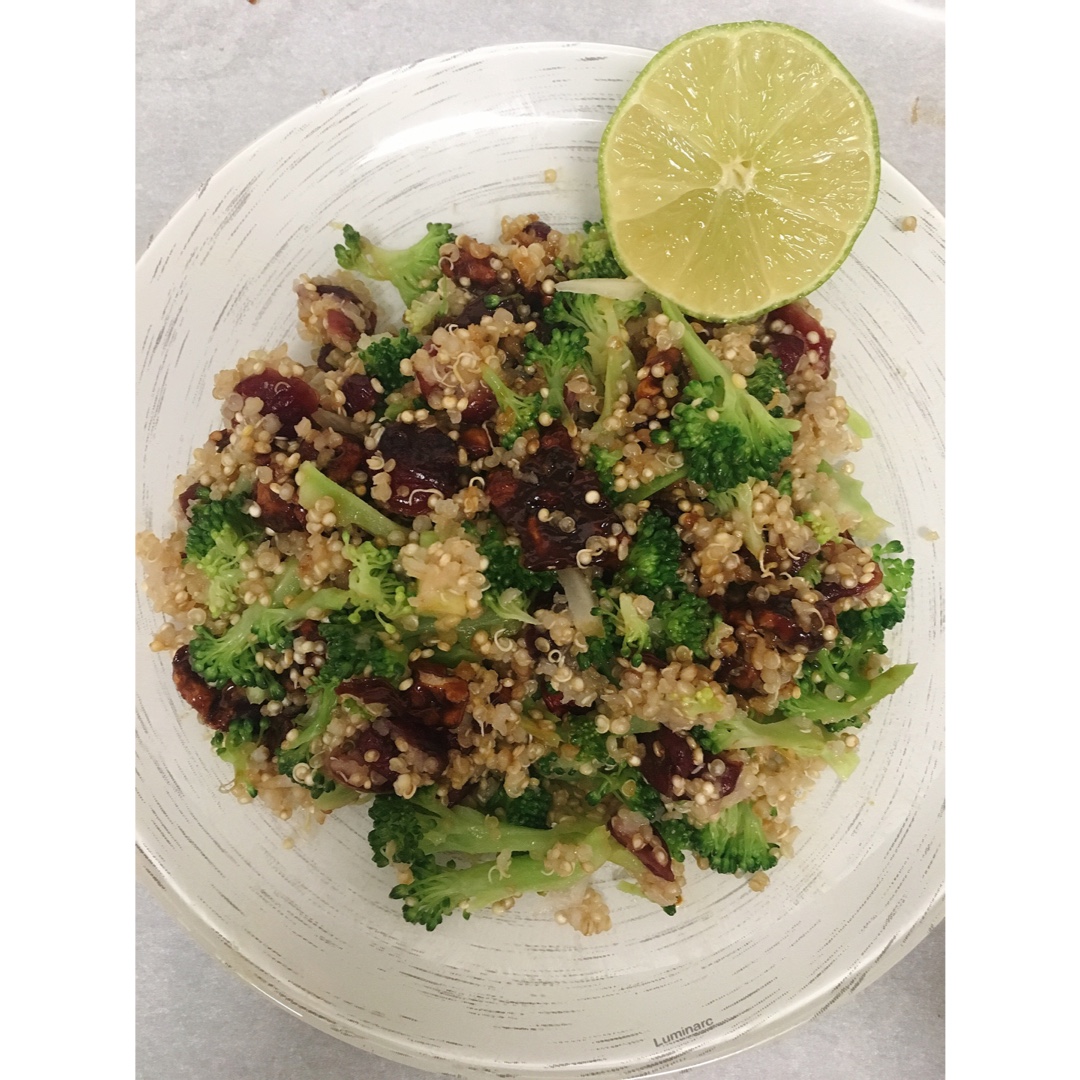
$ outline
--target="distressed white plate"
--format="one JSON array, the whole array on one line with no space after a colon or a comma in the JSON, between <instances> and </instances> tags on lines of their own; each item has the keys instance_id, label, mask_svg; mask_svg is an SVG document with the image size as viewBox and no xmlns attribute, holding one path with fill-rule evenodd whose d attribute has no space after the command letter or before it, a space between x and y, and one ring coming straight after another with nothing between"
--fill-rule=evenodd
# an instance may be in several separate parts
<instances>
[{"instance_id":1,"label":"distressed white plate","mask_svg":"<svg viewBox=\"0 0 1080 1080\"><path fill-rule=\"evenodd\" d=\"M217 791L227 771L209 750L205 732L173 691L166 659L141 647L161 622L140 596L138 615L137 839L142 877L205 947L274 1000L323 1030L389 1059L461 1075L631 1077L686 1067L746 1049L815 1016L882 973L922 939L943 913L942 541L920 540L920 528L943 532L943 219L909 183L885 165L878 208L845 265L814 298L839 336L833 355L842 390L876 430L857 462L873 501L917 559L910 614L896 640L895 657L920 665L902 691L877 709L863 739L863 764L846 784L826 776L797 815L803 831L795 858L777 866L763 895L730 878L690 870L685 903L677 917L610 889L615 929L589 940L555 924L543 900L524 901L507 917L450 918L434 934L404 923L387 893L395 881L370 861L365 812L348 808L286 851L291 826ZM607 117L650 54L638 49L580 44L531 44L478 50L424 61L336 94L281 125L226 166L179 211L138 263L140 527L167 531L172 484L218 418L211 376L255 347L296 341L291 284L298 274L330 271L336 224L346 220L387 244L409 243L434 219L481 237L497 234L500 216L530 211L563 230L598 214L594 155ZM910 213L919 219L917 232L901 233L896 223ZM401 311L383 290L390 320Z\"/></svg>"}]
</instances>

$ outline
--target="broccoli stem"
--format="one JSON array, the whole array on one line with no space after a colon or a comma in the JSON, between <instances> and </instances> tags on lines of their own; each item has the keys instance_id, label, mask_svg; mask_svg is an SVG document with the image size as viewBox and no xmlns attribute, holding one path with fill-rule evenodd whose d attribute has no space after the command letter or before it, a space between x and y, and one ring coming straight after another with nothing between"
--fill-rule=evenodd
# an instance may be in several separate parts
<instances>
[{"instance_id":1,"label":"broccoli stem","mask_svg":"<svg viewBox=\"0 0 1080 1080\"><path fill-rule=\"evenodd\" d=\"M296 473L298 500L305 509L312 510L320 498L329 497L334 501L334 512L339 526L355 526L372 535L382 537L395 544L405 543L406 530L351 492L331 480L318 470L312 462L308 461L301 464Z\"/></svg>"},{"instance_id":2,"label":"broccoli stem","mask_svg":"<svg viewBox=\"0 0 1080 1080\"><path fill-rule=\"evenodd\" d=\"M705 345L691 328L682 312L669 300L661 299L661 306L664 313L668 316L670 323L679 325L684 329L678 345L690 361L699 379L705 383L720 377L723 381L725 394L734 391L731 372Z\"/></svg>"}]
</instances>

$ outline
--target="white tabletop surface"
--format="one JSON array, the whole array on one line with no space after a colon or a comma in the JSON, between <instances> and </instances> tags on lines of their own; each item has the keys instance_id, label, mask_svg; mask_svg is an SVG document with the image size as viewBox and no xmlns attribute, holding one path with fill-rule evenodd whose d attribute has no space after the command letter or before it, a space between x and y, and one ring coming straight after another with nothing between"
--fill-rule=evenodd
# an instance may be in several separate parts
<instances>
[{"instance_id":1,"label":"white tabletop surface","mask_svg":"<svg viewBox=\"0 0 1080 1080\"><path fill-rule=\"evenodd\" d=\"M940 0L695 0L257 0L137 0L137 245L140 253L181 203L213 172L263 132L323 96L392 67L452 50L517 41L581 40L657 48L696 26L758 17L788 22L815 34L831 48L866 88L878 115L882 154L945 212L944 3ZM430 1074L376 1058L325 1035L286 1013L202 952L140 887L137 899L137 1073L140 1080L282 1080L315 1075L321 1080L418 1080ZM895 967L852 999L789 1034L741 1055L684 1073L691 1080L931 1080L944 1076L944 926L940 926Z\"/></svg>"}]
</instances>

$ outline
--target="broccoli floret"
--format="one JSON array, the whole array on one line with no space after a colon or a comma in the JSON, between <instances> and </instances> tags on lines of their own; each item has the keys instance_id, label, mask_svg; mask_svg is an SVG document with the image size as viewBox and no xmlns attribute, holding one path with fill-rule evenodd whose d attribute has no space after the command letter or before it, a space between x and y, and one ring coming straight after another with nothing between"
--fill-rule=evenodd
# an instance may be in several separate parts
<instances>
[{"instance_id":1,"label":"broccoli floret","mask_svg":"<svg viewBox=\"0 0 1080 1080\"><path fill-rule=\"evenodd\" d=\"M304 461L297 470L296 475L298 501L306 510L312 510L320 498L328 497L334 500L333 510L339 527L355 526L374 536L380 536L393 541L404 542L405 530L365 501L321 473L311 461Z\"/></svg>"},{"instance_id":2,"label":"broccoli floret","mask_svg":"<svg viewBox=\"0 0 1080 1080\"><path fill-rule=\"evenodd\" d=\"M530 613L527 599L519 590L510 588L497 593L490 589L484 593L484 603L492 612L507 622L523 624L539 625L538 620Z\"/></svg>"},{"instance_id":3,"label":"broccoli floret","mask_svg":"<svg viewBox=\"0 0 1080 1080\"><path fill-rule=\"evenodd\" d=\"M861 725L860 718L874 705L897 689L915 671L915 665L895 665L869 679L866 673L872 657L886 654L885 633L902 621L914 570L914 561L897 558L904 548L897 540L883 546L875 545L872 552L882 569L883 583L891 599L881 607L843 612L837 619L842 638L804 663L799 680L800 696L782 701L780 707L786 715L807 717L834 732Z\"/></svg>"},{"instance_id":4,"label":"broccoli floret","mask_svg":"<svg viewBox=\"0 0 1080 1080\"><path fill-rule=\"evenodd\" d=\"M353 677L365 675L387 679L396 685L406 676L408 664L408 651L400 646L386 644L381 633L382 624L366 612L341 610L330 614L318 629L325 643L324 659L317 678L319 685L336 686Z\"/></svg>"},{"instance_id":5,"label":"broccoli floret","mask_svg":"<svg viewBox=\"0 0 1080 1080\"><path fill-rule=\"evenodd\" d=\"M761 564L766 545L765 538L761 529L754 520L753 513L754 492L752 483L746 482L724 492L712 494L711 500L723 516L729 516L741 534L743 545Z\"/></svg>"},{"instance_id":6,"label":"broccoli floret","mask_svg":"<svg viewBox=\"0 0 1080 1080\"><path fill-rule=\"evenodd\" d=\"M324 733L329 725L337 698L336 691L333 687L326 686L317 688L309 697L310 704L304 715L299 718L295 726L298 731L297 735L282 745L277 752L277 766L280 774L293 778L293 772L297 765L308 762L311 755L311 744L314 739ZM320 795L325 793L325 777L320 785Z\"/></svg>"},{"instance_id":7,"label":"broccoli floret","mask_svg":"<svg viewBox=\"0 0 1080 1080\"><path fill-rule=\"evenodd\" d=\"M660 625L655 637L656 643L663 648L675 648L684 644L699 658L707 657L706 642L715 625L717 618L707 600L691 592L686 586L680 582L668 589L669 595L657 601L654 610L654 621Z\"/></svg>"},{"instance_id":8,"label":"broccoli floret","mask_svg":"<svg viewBox=\"0 0 1080 1080\"><path fill-rule=\"evenodd\" d=\"M505 787L501 785L483 807L485 814L497 816L508 824L536 829L544 829L548 827L548 816L553 802L552 793L542 786L529 786L518 796L512 797L507 794Z\"/></svg>"},{"instance_id":9,"label":"broccoli floret","mask_svg":"<svg viewBox=\"0 0 1080 1080\"><path fill-rule=\"evenodd\" d=\"M576 328L555 328L551 333L550 341L545 345L532 333L525 338L525 346L527 362L538 367L542 371L548 391L544 404L545 411L555 419L565 411L564 392L565 383L570 374L586 360L586 345L584 331Z\"/></svg>"},{"instance_id":10,"label":"broccoli floret","mask_svg":"<svg viewBox=\"0 0 1080 1080\"><path fill-rule=\"evenodd\" d=\"M595 387L603 392L603 407L597 423L601 425L612 415L620 397L620 382L632 391L635 384L636 363L627 343L629 338L624 323L644 312L644 304L636 301L618 301L592 294L560 292L555 295L552 303L544 312L545 322L554 327L575 328L585 331L586 351L590 363L586 369Z\"/></svg>"},{"instance_id":11,"label":"broccoli floret","mask_svg":"<svg viewBox=\"0 0 1080 1080\"><path fill-rule=\"evenodd\" d=\"M406 584L394 573L393 562L397 552L393 547L379 548L369 540L354 546L350 541L349 534L344 533L342 552L352 565L347 579L353 605L360 611L371 611L385 626L413 611L408 601Z\"/></svg>"},{"instance_id":12,"label":"broccoli floret","mask_svg":"<svg viewBox=\"0 0 1080 1080\"><path fill-rule=\"evenodd\" d=\"M336 245L334 251L339 265L344 269L358 272L376 280L389 281L394 285L406 306L410 305L417 297L431 289L439 276L439 250L442 245L455 239L449 225L428 223L424 237L409 248L397 250L379 248L362 236L350 224L343 227L344 244Z\"/></svg>"},{"instance_id":13,"label":"broccoli floret","mask_svg":"<svg viewBox=\"0 0 1080 1080\"><path fill-rule=\"evenodd\" d=\"M684 457L690 478L713 492L722 493L754 477L771 479L792 448L792 431L800 427L797 421L773 417L755 397L735 385L731 370L700 341L675 305L664 299L662 306L672 323L684 327L679 343L698 378L685 386L684 400L674 407L671 431Z\"/></svg>"},{"instance_id":14,"label":"broccoli floret","mask_svg":"<svg viewBox=\"0 0 1080 1080\"><path fill-rule=\"evenodd\" d=\"M491 527L478 544L479 553L488 560L488 565L484 572L493 593L500 594L507 589L516 589L521 593L529 596L554 589L557 584L557 575L551 571L535 572L524 567L520 561L520 548L507 542L506 534L501 528Z\"/></svg>"},{"instance_id":15,"label":"broccoli floret","mask_svg":"<svg viewBox=\"0 0 1080 1080\"><path fill-rule=\"evenodd\" d=\"M543 399L539 393L519 394L513 391L493 368L485 366L481 373L484 380L495 395L499 408L499 414L496 421L497 430L501 432L501 440L504 447L512 448L516 440L527 431L536 427L538 417L543 408Z\"/></svg>"},{"instance_id":16,"label":"broccoli floret","mask_svg":"<svg viewBox=\"0 0 1080 1080\"><path fill-rule=\"evenodd\" d=\"M400 368L401 361L411 357L421 346L419 340L403 328L396 336L389 334L374 339L366 348L359 352L359 357L363 361L365 373L378 380L386 394L399 389L411 378L402 374Z\"/></svg>"},{"instance_id":17,"label":"broccoli floret","mask_svg":"<svg viewBox=\"0 0 1080 1080\"><path fill-rule=\"evenodd\" d=\"M598 773L583 786L588 786L587 801L594 805L609 795L613 795L630 809L642 814L651 821L657 821L666 810L661 794L647 782L640 770L628 765L621 765L610 771Z\"/></svg>"},{"instance_id":18,"label":"broccoli floret","mask_svg":"<svg viewBox=\"0 0 1080 1080\"><path fill-rule=\"evenodd\" d=\"M623 496L614 489L614 466L622 459L618 451L605 448L597 444L593 444L590 448L588 456L588 464L596 474L605 495L610 499L618 499Z\"/></svg>"},{"instance_id":19,"label":"broccoli floret","mask_svg":"<svg viewBox=\"0 0 1080 1080\"><path fill-rule=\"evenodd\" d=\"M583 237L579 262L568 274L568 278L623 278L627 276L618 263L612 251L607 231L602 221L594 222L585 221L583 225Z\"/></svg>"},{"instance_id":20,"label":"broccoli floret","mask_svg":"<svg viewBox=\"0 0 1080 1080\"><path fill-rule=\"evenodd\" d=\"M695 726L690 733L707 750L715 754L734 749L749 749L760 746L772 746L793 751L802 757L819 757L828 741L821 730L810 722L783 717L765 719L739 710L731 718L717 722L710 728ZM703 704L711 693L706 690L696 694L687 710L693 716L698 710L695 706Z\"/></svg>"},{"instance_id":21,"label":"broccoli floret","mask_svg":"<svg viewBox=\"0 0 1080 1080\"><path fill-rule=\"evenodd\" d=\"M413 881L392 889L391 898L403 901L403 918L432 930L449 914L459 909L464 917L500 901L529 892L545 893L573 885L610 860L639 878L646 872L642 863L611 837L606 827L588 819L572 819L550 828L530 828L505 822L464 805L446 808L426 789L407 800L389 794L376 797L370 807L372 826L369 838L376 864L405 863L412 869ZM588 870L578 864L568 876L555 875L544 868L544 855L559 842L589 848ZM438 862L436 855L459 854L484 858L468 868ZM516 853L503 865L492 862L490 857L507 851Z\"/></svg>"},{"instance_id":22,"label":"broccoli floret","mask_svg":"<svg viewBox=\"0 0 1080 1080\"><path fill-rule=\"evenodd\" d=\"M893 540L885 545L875 545L872 549L873 558L881 568L883 577L882 584L891 597L882 607L843 612L836 618L842 633L855 640L866 641L875 652L881 654L886 653L884 633L899 624L905 616L907 595L913 581L914 563L911 559L904 560L896 557L904 551L901 542Z\"/></svg>"},{"instance_id":23,"label":"broccoli floret","mask_svg":"<svg viewBox=\"0 0 1080 1080\"><path fill-rule=\"evenodd\" d=\"M450 278L443 276L439 280L434 289L419 296L407 307L402 320L414 335L426 333L439 316L448 314L450 293L456 286Z\"/></svg>"},{"instance_id":24,"label":"broccoli floret","mask_svg":"<svg viewBox=\"0 0 1080 1080\"><path fill-rule=\"evenodd\" d=\"M225 732L217 732L212 739L212 746L220 757L234 769L234 784L238 787L243 787L253 799L257 794L257 789L251 781L249 771L251 755L258 747L270 720L264 717L242 717L232 721Z\"/></svg>"},{"instance_id":25,"label":"broccoli floret","mask_svg":"<svg viewBox=\"0 0 1080 1080\"><path fill-rule=\"evenodd\" d=\"M787 496L789 499L793 497L793 477L790 471L785 471L776 483L775 488L781 496Z\"/></svg>"},{"instance_id":26,"label":"broccoli floret","mask_svg":"<svg viewBox=\"0 0 1080 1080\"><path fill-rule=\"evenodd\" d=\"M751 873L772 868L777 862L776 847L766 839L761 821L754 812L749 802L744 801L725 809L715 821L700 827L694 826L683 820L676 822L661 822L658 827L671 852L687 850L706 859L713 870L722 873Z\"/></svg>"},{"instance_id":27,"label":"broccoli floret","mask_svg":"<svg viewBox=\"0 0 1080 1080\"><path fill-rule=\"evenodd\" d=\"M249 497L246 493L238 493L222 499L212 499L208 488L198 488L197 499L189 507L190 524L185 541L185 560L199 568L208 580L207 605L212 618L217 618L238 606L237 590L246 577L246 570L241 568L241 561L251 550L250 542L260 531L257 523L243 508Z\"/></svg>"},{"instance_id":28,"label":"broccoli floret","mask_svg":"<svg viewBox=\"0 0 1080 1080\"><path fill-rule=\"evenodd\" d=\"M621 652L635 667L642 663L642 653L651 647L651 635L648 622L638 611L634 599L634 594L625 591L620 594L618 606L615 613L615 632L622 638Z\"/></svg>"},{"instance_id":29,"label":"broccoli floret","mask_svg":"<svg viewBox=\"0 0 1080 1080\"><path fill-rule=\"evenodd\" d=\"M852 722L866 713L876 704L899 688L915 670L915 664L894 665L870 679L861 673L858 663L848 668L848 655L844 655L843 667L833 663L833 651L845 654L843 646L840 650L821 651L810 664L804 666L804 674L798 681L801 696L784 700L779 708L787 715L806 717L823 725L827 730L836 731L859 725ZM838 701L824 692L829 685L842 692L843 697Z\"/></svg>"},{"instance_id":30,"label":"broccoli floret","mask_svg":"<svg viewBox=\"0 0 1080 1080\"><path fill-rule=\"evenodd\" d=\"M598 730L595 720L590 715L573 718L561 728L564 741L577 748L577 755L564 757L556 753L549 754L534 763L533 770L537 775L571 783L584 792L589 805L596 805L609 795L615 796L629 808L643 814L651 820L657 820L665 811L662 796L644 777L639 769L623 763L617 763L608 749L608 735Z\"/></svg>"},{"instance_id":31,"label":"broccoli floret","mask_svg":"<svg viewBox=\"0 0 1080 1080\"><path fill-rule=\"evenodd\" d=\"M239 686L263 689L271 698L280 699L285 692L277 676L258 662L256 655L264 645L281 650L291 642L291 629L314 612L320 614L345 607L350 602L350 594L345 590L331 588L302 592L295 565L290 565L279 579L272 593L270 606L251 605L242 612L237 622L219 637L214 637L206 627L198 626L189 647L189 658L192 669L213 687L220 688L231 682Z\"/></svg>"},{"instance_id":32,"label":"broccoli floret","mask_svg":"<svg viewBox=\"0 0 1080 1080\"><path fill-rule=\"evenodd\" d=\"M776 358L768 354L760 356L753 372L746 380L746 390L767 408L775 416L783 416L782 409L771 408L775 395L787 393L787 384L782 370Z\"/></svg>"},{"instance_id":33,"label":"broccoli floret","mask_svg":"<svg viewBox=\"0 0 1080 1080\"><path fill-rule=\"evenodd\" d=\"M627 558L616 574L615 583L621 587L658 599L665 595L665 590L682 585L677 572L682 552L682 544L671 518L660 510L651 509L638 524Z\"/></svg>"},{"instance_id":34,"label":"broccoli floret","mask_svg":"<svg viewBox=\"0 0 1080 1080\"><path fill-rule=\"evenodd\" d=\"M577 765L587 761L595 768L606 768L614 764L608 749L607 741L609 736L597 728L595 719L590 716L577 716L568 721L565 728L566 741L579 748L579 754L574 760Z\"/></svg>"}]
</instances>

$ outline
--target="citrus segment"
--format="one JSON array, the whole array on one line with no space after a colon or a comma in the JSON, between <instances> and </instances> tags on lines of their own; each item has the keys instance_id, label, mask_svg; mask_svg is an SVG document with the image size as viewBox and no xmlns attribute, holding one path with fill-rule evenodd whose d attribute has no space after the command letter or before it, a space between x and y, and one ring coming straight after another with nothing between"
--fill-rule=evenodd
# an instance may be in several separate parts
<instances>
[{"instance_id":1,"label":"citrus segment","mask_svg":"<svg viewBox=\"0 0 1080 1080\"><path fill-rule=\"evenodd\" d=\"M725 321L747 318L805 295L829 277L845 257L873 209L881 170L874 110L857 82L823 45L805 33L780 24L757 22L705 27L671 43L649 63L620 104L605 131L600 150L600 199L613 248L625 270L696 317Z\"/></svg>"}]
</instances>

